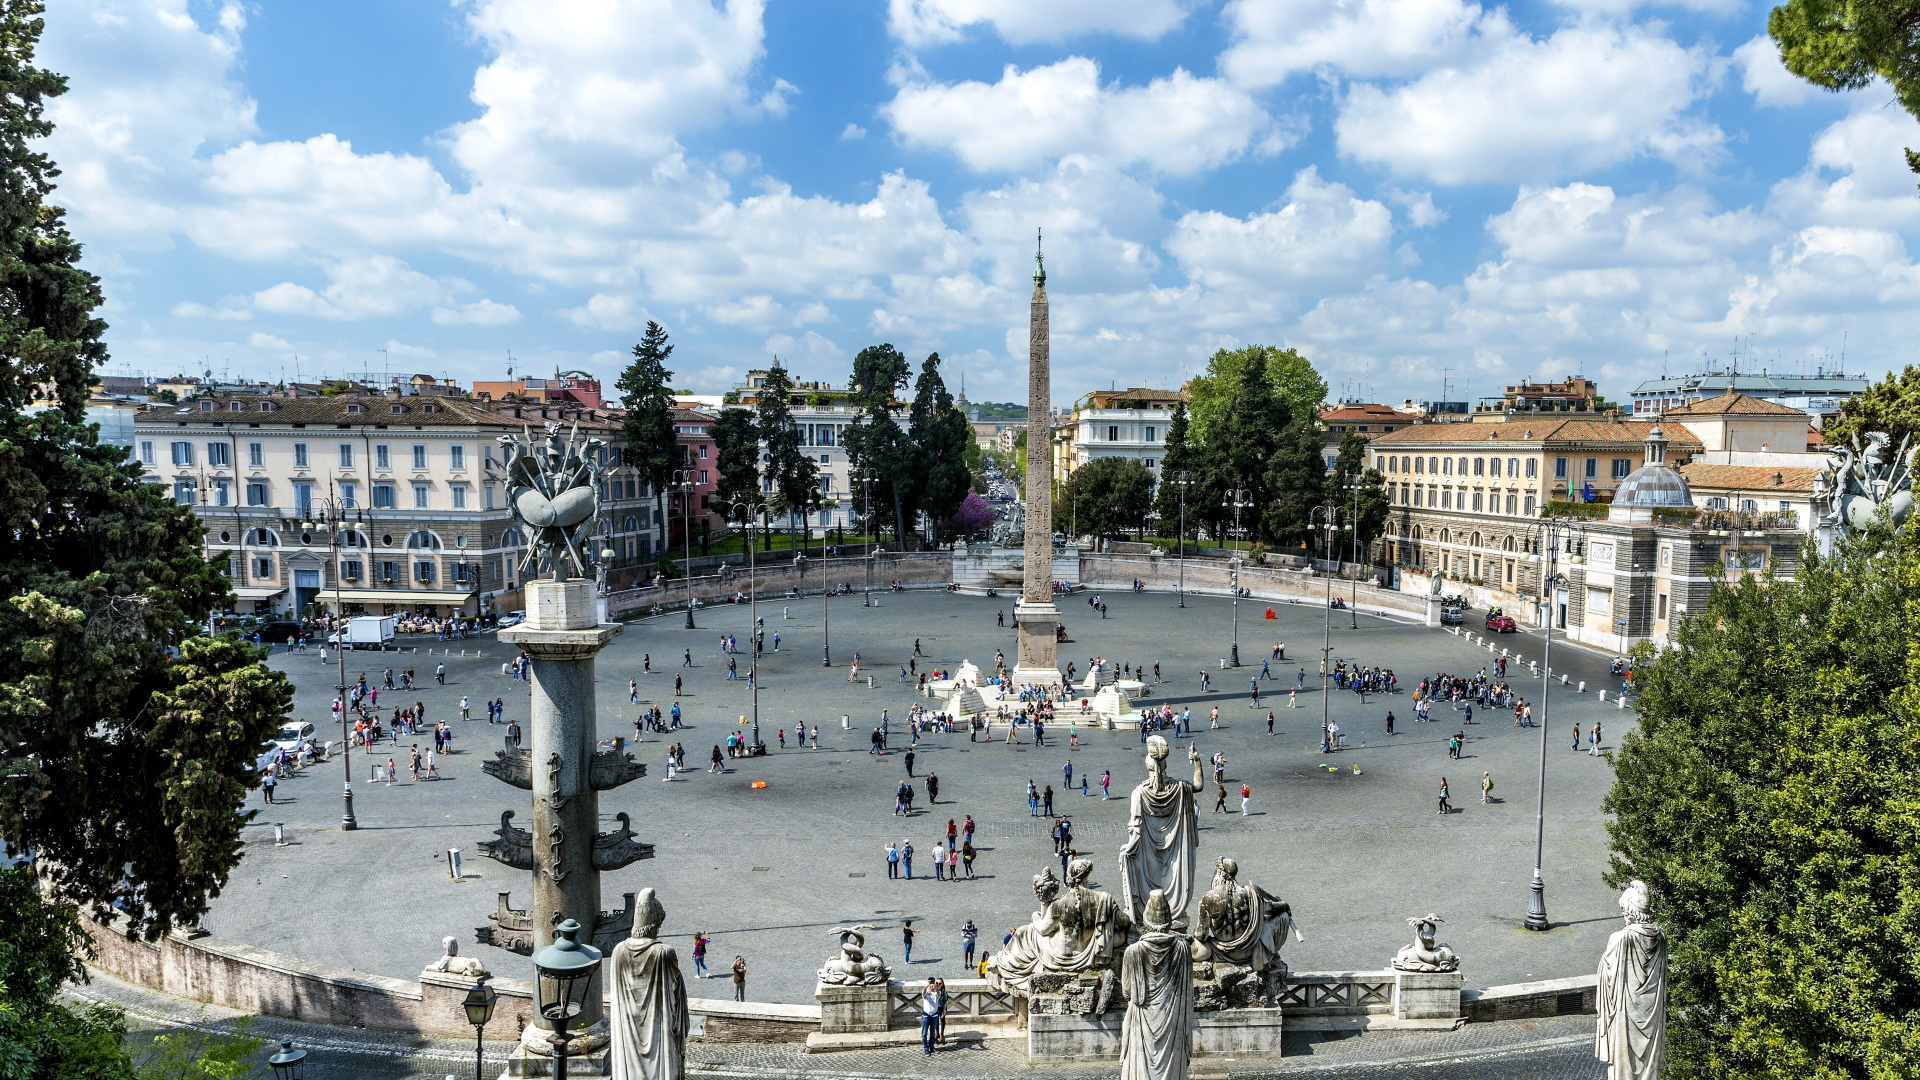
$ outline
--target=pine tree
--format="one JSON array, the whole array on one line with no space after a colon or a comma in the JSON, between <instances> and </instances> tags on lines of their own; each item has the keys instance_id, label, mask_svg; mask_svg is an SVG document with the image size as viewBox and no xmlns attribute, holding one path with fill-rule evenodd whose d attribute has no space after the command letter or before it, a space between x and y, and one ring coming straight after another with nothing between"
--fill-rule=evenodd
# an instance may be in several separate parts
<instances>
[{"instance_id":1,"label":"pine tree","mask_svg":"<svg viewBox=\"0 0 1920 1080\"><path fill-rule=\"evenodd\" d=\"M760 501L761 496L760 451L754 414L746 408L731 407L722 410L709 430L716 449L716 481L714 499L722 508L727 520L745 523L748 518L737 508L742 504Z\"/></svg>"},{"instance_id":2,"label":"pine tree","mask_svg":"<svg viewBox=\"0 0 1920 1080\"><path fill-rule=\"evenodd\" d=\"M0 832L15 850L33 850L52 897L105 915L116 904L149 938L200 918L241 857L240 829L254 814L241 812L260 746L285 718L292 695L286 678L260 664L263 652L232 639L196 636L231 589L223 571L201 555L202 526L189 507L175 505L118 446L103 445L83 414L96 366L106 359L98 280L79 267L80 247L66 232L62 210L46 202L57 170L32 144L52 130L42 113L47 100L65 91L65 79L32 65L42 25L39 2L0 2L0 176L0 598L0 655L8 658L0 686ZM30 414L24 410L38 385L51 388L56 407Z\"/></svg>"},{"instance_id":3,"label":"pine tree","mask_svg":"<svg viewBox=\"0 0 1920 1080\"><path fill-rule=\"evenodd\" d=\"M1283 551L1321 557L1325 535L1314 535L1312 512L1315 506L1328 502L1328 482L1317 419L1309 415L1296 418L1283 433L1280 445L1270 457L1264 479L1269 499L1263 511L1265 531Z\"/></svg>"},{"instance_id":4,"label":"pine tree","mask_svg":"<svg viewBox=\"0 0 1920 1080\"><path fill-rule=\"evenodd\" d=\"M819 505L818 466L811 456L803 452L800 431L791 416L791 380L787 371L776 362L769 371L757 404L756 430L764 448L765 471L781 507L790 517L798 516L806 533L810 535L809 513Z\"/></svg>"},{"instance_id":5,"label":"pine tree","mask_svg":"<svg viewBox=\"0 0 1920 1080\"><path fill-rule=\"evenodd\" d=\"M914 452L914 502L928 518L932 546L939 546L941 525L953 516L971 489L972 473L968 463L968 449L972 444L972 430L964 415L956 408L939 372L940 358L936 352L926 358L916 382L915 398L910 410L908 436Z\"/></svg>"},{"instance_id":6,"label":"pine tree","mask_svg":"<svg viewBox=\"0 0 1920 1080\"><path fill-rule=\"evenodd\" d=\"M626 442L622 457L653 490L656 501L656 520L665 522L664 494L675 470L683 466L682 453L672 421L676 401L670 383L674 373L665 366L673 350L666 331L656 322L648 321L641 342L632 348L633 359L616 382L626 414L622 424Z\"/></svg>"},{"instance_id":7,"label":"pine tree","mask_svg":"<svg viewBox=\"0 0 1920 1080\"><path fill-rule=\"evenodd\" d=\"M1190 438L1190 420L1185 400L1176 403L1167 431L1160 462L1159 481L1155 490L1154 515L1158 520L1158 536L1178 535L1181 529L1183 494L1179 483L1183 478L1189 481L1189 489L1198 469L1199 461L1198 447Z\"/></svg>"},{"instance_id":8,"label":"pine tree","mask_svg":"<svg viewBox=\"0 0 1920 1080\"><path fill-rule=\"evenodd\" d=\"M892 505L895 542L903 542L912 502L914 453L910 441L893 416L897 393L907 385L911 369L906 357L889 343L865 348L855 358L852 375L853 401L862 414L847 430L845 445L856 477L864 475L872 479L855 481L855 497ZM869 534L878 531L868 522Z\"/></svg>"},{"instance_id":9,"label":"pine tree","mask_svg":"<svg viewBox=\"0 0 1920 1080\"><path fill-rule=\"evenodd\" d=\"M1383 531L1391 510L1384 486L1384 474L1366 464L1368 440L1359 432L1348 432L1342 439L1338 449L1334 470L1327 475L1326 497L1329 503L1340 506L1343 523L1353 514L1355 546L1351 550L1357 561L1366 562L1370 545Z\"/></svg>"}]
</instances>

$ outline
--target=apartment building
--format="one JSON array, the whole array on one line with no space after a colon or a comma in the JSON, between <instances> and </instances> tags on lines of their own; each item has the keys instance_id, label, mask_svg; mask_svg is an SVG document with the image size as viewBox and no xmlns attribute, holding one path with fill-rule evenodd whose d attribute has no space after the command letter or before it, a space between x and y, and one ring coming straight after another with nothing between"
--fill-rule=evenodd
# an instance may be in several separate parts
<instances>
[{"instance_id":1,"label":"apartment building","mask_svg":"<svg viewBox=\"0 0 1920 1080\"><path fill-rule=\"evenodd\" d=\"M815 530L837 527L859 529L860 507L855 504L850 461L845 450L845 431L859 419L861 409L852 402L851 391L823 381L795 382L790 389L790 413L801 435L801 448L813 458L819 473L818 485L825 506L810 516L805 524ZM729 407L754 408L763 392L770 369L756 369L748 371L745 382L725 396ZM906 424L908 409L903 402L895 411L896 422ZM775 520L775 526L798 527L801 523L796 518Z\"/></svg>"},{"instance_id":2,"label":"apartment building","mask_svg":"<svg viewBox=\"0 0 1920 1080\"><path fill-rule=\"evenodd\" d=\"M523 537L513 525L501 484L488 467L498 459L497 438L553 421L609 441L602 527L595 547L614 550L609 576L615 583L644 573L662 541L650 491L631 469L618 464L619 423L605 411L570 407L490 403L437 394L409 393L397 385L381 393L364 388L322 396L213 394L144 409L135 418L134 453L149 481L165 487L205 522L207 554L226 561L241 610L294 614L339 599L347 612L456 614L517 607ZM325 531L308 525L332 506L350 518L336 555Z\"/></svg>"},{"instance_id":3,"label":"apartment building","mask_svg":"<svg viewBox=\"0 0 1920 1080\"><path fill-rule=\"evenodd\" d=\"M687 406L683 403L674 409L673 422L682 457L682 468L692 490L683 492L677 484L668 490L666 531L669 549L680 549L686 544L689 527L695 543L705 532L721 527L712 505L713 495L718 486L717 447L712 438L711 427L717 417L714 412Z\"/></svg>"},{"instance_id":4,"label":"apartment building","mask_svg":"<svg viewBox=\"0 0 1920 1080\"><path fill-rule=\"evenodd\" d=\"M1323 451L1327 469L1331 472L1335 467L1339 446L1348 434L1359 434L1370 442L1379 436L1423 421L1423 414L1410 408L1397 409L1381 404L1345 400L1337 405L1323 406L1320 411Z\"/></svg>"},{"instance_id":5,"label":"apartment building","mask_svg":"<svg viewBox=\"0 0 1920 1080\"><path fill-rule=\"evenodd\" d=\"M1056 486L1063 485L1075 470L1096 459L1117 457L1140 461L1157 478L1173 413L1183 396L1180 391L1136 387L1123 390L1097 391L1084 396L1055 432L1054 479Z\"/></svg>"},{"instance_id":6,"label":"apartment building","mask_svg":"<svg viewBox=\"0 0 1920 1080\"><path fill-rule=\"evenodd\" d=\"M1664 415L1697 402L1734 393L1791 408L1819 422L1838 414L1842 402L1865 393L1870 383L1866 378L1822 371L1810 376L1771 374L1764 370L1757 374L1734 371L1712 371L1696 374L1645 380L1628 395L1635 415Z\"/></svg>"}]
</instances>

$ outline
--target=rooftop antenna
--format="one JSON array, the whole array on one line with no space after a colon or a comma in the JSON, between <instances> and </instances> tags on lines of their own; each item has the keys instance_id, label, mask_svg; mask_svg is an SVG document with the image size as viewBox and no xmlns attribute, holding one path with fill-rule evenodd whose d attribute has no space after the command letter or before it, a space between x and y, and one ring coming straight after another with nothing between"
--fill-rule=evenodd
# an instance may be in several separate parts
<instances>
[{"instance_id":1,"label":"rooftop antenna","mask_svg":"<svg viewBox=\"0 0 1920 1080\"><path fill-rule=\"evenodd\" d=\"M507 358L507 381L511 382L513 378L513 368L514 360L510 348L506 350Z\"/></svg>"},{"instance_id":2,"label":"rooftop antenna","mask_svg":"<svg viewBox=\"0 0 1920 1080\"><path fill-rule=\"evenodd\" d=\"M1843 330L1843 343L1837 375L1837 377L1845 378L1847 336L1848 331Z\"/></svg>"}]
</instances>

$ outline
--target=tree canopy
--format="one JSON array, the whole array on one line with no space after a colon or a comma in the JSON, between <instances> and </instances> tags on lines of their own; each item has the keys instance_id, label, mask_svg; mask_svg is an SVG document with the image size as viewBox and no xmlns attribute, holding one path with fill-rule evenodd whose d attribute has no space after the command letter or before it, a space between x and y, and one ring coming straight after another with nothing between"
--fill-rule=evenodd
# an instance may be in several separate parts
<instances>
[{"instance_id":1,"label":"tree canopy","mask_svg":"<svg viewBox=\"0 0 1920 1080\"><path fill-rule=\"evenodd\" d=\"M938 544L941 525L952 518L972 488L972 429L964 415L957 409L940 373L940 356L934 352L927 357L916 380L915 395L909 414L909 440L914 451L910 471L915 508L927 515L934 544Z\"/></svg>"},{"instance_id":2,"label":"tree canopy","mask_svg":"<svg viewBox=\"0 0 1920 1080\"><path fill-rule=\"evenodd\" d=\"M1143 530L1153 505L1153 475L1142 462L1131 458L1104 457L1093 460L1075 470L1057 492L1053 519L1055 526L1106 539L1114 539Z\"/></svg>"},{"instance_id":3,"label":"tree canopy","mask_svg":"<svg viewBox=\"0 0 1920 1080\"><path fill-rule=\"evenodd\" d=\"M798 516L805 528L808 514L819 505L818 466L813 457L802 450L801 433L791 416L791 380L787 370L776 363L769 371L757 403L755 427L765 452L765 472L783 512Z\"/></svg>"},{"instance_id":4,"label":"tree canopy","mask_svg":"<svg viewBox=\"0 0 1920 1080\"><path fill-rule=\"evenodd\" d=\"M1897 449L1905 439L1920 434L1920 369L1908 364L1899 374L1870 385L1864 394L1842 401L1840 416L1822 429L1822 438L1831 446L1847 445L1856 437L1871 431L1883 432L1889 435L1892 447ZM1920 438L1915 438L1915 445L1920 447Z\"/></svg>"},{"instance_id":5,"label":"tree canopy","mask_svg":"<svg viewBox=\"0 0 1920 1080\"><path fill-rule=\"evenodd\" d=\"M883 508L892 507L896 542L904 537L911 504L911 473L915 455L912 444L892 414L900 392L908 383L911 368L905 356L889 343L867 347L855 356L852 375L853 401L861 413L845 432L844 442L855 477L853 488L857 498L879 502ZM875 532L870 521L865 527Z\"/></svg>"},{"instance_id":6,"label":"tree canopy","mask_svg":"<svg viewBox=\"0 0 1920 1080\"><path fill-rule=\"evenodd\" d=\"M1318 406L1327 399L1328 386L1309 361L1294 350L1262 345L1250 345L1238 349L1217 351L1210 359L1206 373L1191 380L1187 387L1192 439L1203 444L1211 438L1215 422L1230 409L1236 394L1243 392L1250 374L1264 374L1264 387L1282 403L1289 417L1305 412L1317 415Z\"/></svg>"},{"instance_id":7,"label":"tree canopy","mask_svg":"<svg viewBox=\"0 0 1920 1080\"><path fill-rule=\"evenodd\" d=\"M1843 541L1832 558L1805 547L1793 580L1719 582L1703 609L1686 613L1674 646L1637 671L1640 719L1615 754L1616 782L1605 802L1613 851L1607 880L1617 887L1639 877L1653 889L1654 913L1671 939L1668 1077L1784 1080L1909 1077L1920 1057L1920 841L1920 652L1920 549L1912 523L1897 539L1885 529Z\"/></svg>"},{"instance_id":8,"label":"tree canopy","mask_svg":"<svg viewBox=\"0 0 1920 1080\"><path fill-rule=\"evenodd\" d=\"M665 330L658 322L648 321L641 342L632 347L632 359L615 384L622 395L624 437L623 462L634 468L655 493L657 515L664 515L664 492L674 473L683 463L683 454L676 435L673 419L675 396L670 384L674 373L665 366L674 348Z\"/></svg>"},{"instance_id":9,"label":"tree canopy","mask_svg":"<svg viewBox=\"0 0 1920 1080\"><path fill-rule=\"evenodd\" d=\"M758 432L754 414L744 409L728 408L721 411L708 430L715 444L717 476L713 498L728 520L744 520L735 505L744 501L758 501L761 497Z\"/></svg>"},{"instance_id":10,"label":"tree canopy","mask_svg":"<svg viewBox=\"0 0 1920 1080\"><path fill-rule=\"evenodd\" d=\"M1904 109L1920 118L1920 4L1912 0L1791 0L1769 12L1768 31L1779 46L1781 59L1787 70L1811 83L1835 91L1864 88L1876 77L1886 80ZM1920 153L1906 147L1905 158L1910 170L1920 174Z\"/></svg>"}]
</instances>

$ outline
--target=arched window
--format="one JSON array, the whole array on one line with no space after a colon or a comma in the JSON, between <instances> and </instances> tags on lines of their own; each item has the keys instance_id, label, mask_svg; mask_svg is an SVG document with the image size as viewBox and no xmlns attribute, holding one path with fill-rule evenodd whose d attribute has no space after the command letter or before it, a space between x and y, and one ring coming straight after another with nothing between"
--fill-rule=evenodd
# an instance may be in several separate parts
<instances>
[{"instance_id":1,"label":"arched window","mask_svg":"<svg viewBox=\"0 0 1920 1080\"><path fill-rule=\"evenodd\" d=\"M442 548L442 543L436 535L426 530L417 530L407 536L406 546L410 549L419 550L438 550Z\"/></svg>"},{"instance_id":2,"label":"arched window","mask_svg":"<svg viewBox=\"0 0 1920 1080\"><path fill-rule=\"evenodd\" d=\"M264 528L256 528L248 531L244 541L248 546L265 547L274 547L279 545L277 537L271 530Z\"/></svg>"},{"instance_id":3,"label":"arched window","mask_svg":"<svg viewBox=\"0 0 1920 1080\"><path fill-rule=\"evenodd\" d=\"M1440 533L1439 543L1443 544L1447 544L1451 543L1451 536L1450 529L1443 528Z\"/></svg>"},{"instance_id":4,"label":"arched window","mask_svg":"<svg viewBox=\"0 0 1920 1080\"><path fill-rule=\"evenodd\" d=\"M633 532L638 531L639 527L638 517L630 516L625 519L624 526L624 531L629 532Z\"/></svg>"},{"instance_id":5,"label":"arched window","mask_svg":"<svg viewBox=\"0 0 1920 1080\"><path fill-rule=\"evenodd\" d=\"M1478 548L1481 543L1481 535L1476 532L1471 535L1469 546Z\"/></svg>"},{"instance_id":6,"label":"arched window","mask_svg":"<svg viewBox=\"0 0 1920 1080\"><path fill-rule=\"evenodd\" d=\"M1515 538L1510 535L1505 538L1503 545L1503 549L1508 552L1514 552L1516 548Z\"/></svg>"},{"instance_id":7,"label":"arched window","mask_svg":"<svg viewBox=\"0 0 1920 1080\"><path fill-rule=\"evenodd\" d=\"M512 548L520 546L522 542L517 529L510 528L503 531L500 537L499 546L503 548Z\"/></svg>"}]
</instances>

